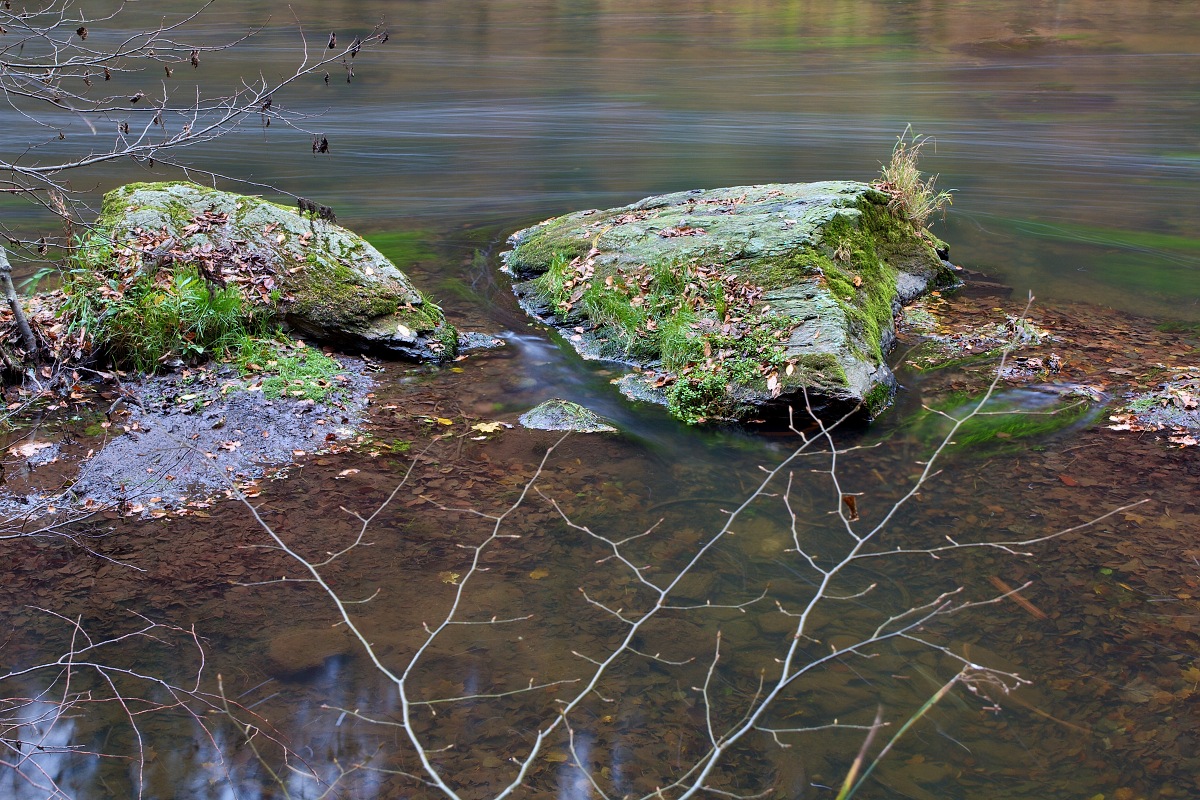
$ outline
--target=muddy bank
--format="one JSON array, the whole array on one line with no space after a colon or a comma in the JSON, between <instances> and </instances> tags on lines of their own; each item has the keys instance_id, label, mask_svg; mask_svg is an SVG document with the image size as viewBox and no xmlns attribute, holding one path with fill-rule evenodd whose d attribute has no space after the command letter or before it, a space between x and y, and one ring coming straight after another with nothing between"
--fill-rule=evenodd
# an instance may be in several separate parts
<instances>
[{"instance_id":1,"label":"muddy bank","mask_svg":"<svg viewBox=\"0 0 1200 800\"><path fill-rule=\"evenodd\" d=\"M369 374L372 362L359 358L334 355L342 367L328 398L320 401L285 396L269 397L260 380L242 378L232 366L219 364L148 377L135 382L98 388L90 406L80 405L51 424L30 427L8 445L4 459L5 484L0 493L0 514L13 524L28 523L40 528L47 520L99 512L124 515L156 514L207 507L235 485L246 488L259 479L276 473L302 456L334 447L358 437L375 384Z\"/></svg>"}]
</instances>

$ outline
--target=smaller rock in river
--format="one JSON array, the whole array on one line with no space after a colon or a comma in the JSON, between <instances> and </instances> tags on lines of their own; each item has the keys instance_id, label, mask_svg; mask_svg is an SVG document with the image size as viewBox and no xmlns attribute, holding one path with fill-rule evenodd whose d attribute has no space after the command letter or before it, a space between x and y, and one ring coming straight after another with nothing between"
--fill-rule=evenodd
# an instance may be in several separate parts
<instances>
[{"instance_id":1,"label":"smaller rock in river","mask_svg":"<svg viewBox=\"0 0 1200 800\"><path fill-rule=\"evenodd\" d=\"M524 428L552 431L570 431L584 433L616 432L617 428L604 422L598 415L586 408L575 403L561 399L552 399L544 402L522 415L518 420Z\"/></svg>"}]
</instances>

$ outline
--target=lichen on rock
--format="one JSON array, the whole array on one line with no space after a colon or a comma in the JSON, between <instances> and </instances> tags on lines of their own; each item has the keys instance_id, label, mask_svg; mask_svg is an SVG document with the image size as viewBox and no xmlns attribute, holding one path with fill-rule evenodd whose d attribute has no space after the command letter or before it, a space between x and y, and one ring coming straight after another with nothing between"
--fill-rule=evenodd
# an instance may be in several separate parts
<instances>
[{"instance_id":1,"label":"lichen on rock","mask_svg":"<svg viewBox=\"0 0 1200 800\"><path fill-rule=\"evenodd\" d=\"M607 423L591 410L570 401L557 398L545 401L519 417L520 426L528 429L552 431L570 431L580 433L599 433L616 432L618 429Z\"/></svg>"},{"instance_id":2,"label":"lichen on rock","mask_svg":"<svg viewBox=\"0 0 1200 800\"><path fill-rule=\"evenodd\" d=\"M865 183L836 181L805 184L777 184L690 191L648 198L623 208L580 212L549 220L512 235L505 265L517 280L515 291L528 312L558 327L581 355L630 363L641 370L618 381L627 396L664 402L677 417L693 423L715 418L737 419L809 403L834 414L857 406L873 417L889 405L896 382L884 359L894 340L894 313L927 290L955 284L954 270L936 251L945 246L929 233L893 213L889 195Z\"/></svg>"},{"instance_id":3,"label":"lichen on rock","mask_svg":"<svg viewBox=\"0 0 1200 800\"><path fill-rule=\"evenodd\" d=\"M93 256L88 265L121 280L131 272L155 270L171 265L192 265L209 284L236 285L249 305L315 340L340 347L373 351L414 360L443 360L454 355L457 336L439 308L415 288L407 277L362 237L326 219L255 197L218 191L187 182L131 183L106 194L100 218L80 249L113 254L107 265Z\"/></svg>"}]
</instances>

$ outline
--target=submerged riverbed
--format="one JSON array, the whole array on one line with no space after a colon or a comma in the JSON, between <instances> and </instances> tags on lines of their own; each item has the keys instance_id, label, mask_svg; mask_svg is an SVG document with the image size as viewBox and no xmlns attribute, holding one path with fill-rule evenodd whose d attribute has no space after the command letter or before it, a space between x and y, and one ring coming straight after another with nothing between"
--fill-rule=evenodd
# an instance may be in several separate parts
<instances>
[{"instance_id":1,"label":"submerged riverbed","mask_svg":"<svg viewBox=\"0 0 1200 800\"><path fill-rule=\"evenodd\" d=\"M1078 357L1061 377L1104 390L1134 364L1200 362L1197 212L1200 22L1187 4L749 4L574 5L455 2L296 5L296 14L346 34L388 17L392 42L357 63L355 83L325 82L277 101L324 112L331 155L310 155L307 135L263 130L228 138L198 161L334 205L340 222L367 234L467 329L503 333L508 345L435 370L389 365L378 380L365 438L348 451L308 456L247 499L285 542L315 561L352 544L372 511L363 542L324 571L357 620L383 667L402 670L469 575L462 620L513 619L510 624L456 628L411 677L414 698L476 696L471 702L419 708L414 724L466 797L489 796L514 776L512 763L588 661L613 646L621 628L588 598L615 608L646 607L646 590L587 532L567 526L550 501L593 532L631 541L632 563L656 578L682 566L798 441L793 434L689 428L619 398L605 364L581 362L521 314L497 265L506 234L556 213L631 202L661 191L773 181L872 177L906 122L937 139L924 164L957 193L948 219L936 227L957 261L1016 290L947 298L977 316L1018 312L1027 291L1039 296L1030 316L1067 336ZM835 611L820 614L801 655L815 661L898 612L962 587L962 598L981 601L1029 583L1019 596L960 612L920 632L938 647L1032 681L1011 694L955 690L914 725L857 796L868 798L1190 797L1200 790L1200 733L1193 715L1198 672L1200 448L1174 448L1152 435L1108 430L1101 411L1061 430L946 450L938 474L889 522L880 547L927 548L948 541L1037 539L1149 497L1096 525L1013 553L982 549L962 557L898 556L847 570ZM76 797L128 796L139 782L152 797L318 797L336 779L333 796L382 798L437 794L397 772L418 772L395 689L342 629L336 610L236 500L174 518L97 517L79 546L55 536L6 541L4 673L56 658L70 646L76 619L96 638L164 626L81 657L137 672L109 673L134 712L184 703L128 719L85 667L6 680L6 696L29 700L4 712L42 721L7 729L8 760L46 748L0 779L5 796L39 798L39 769ZM861 533L908 491L937 443L938 427L913 424L934 378L903 366L907 352L896 350L903 388L895 408L872 429L842 431L836 488L823 458L799 459L759 502L705 556L678 594L678 605L742 606L681 611L634 641L637 651L688 666L630 657L579 710L574 753L561 735L530 765L527 796L601 797L575 758L610 796L641 795L682 774L706 748L706 707L735 719L788 643L793 613L819 578L793 545L827 558L849 540L837 512L853 495ZM883 741L956 672L946 654L890 640L861 656L842 655L797 684L771 726L869 725L882 705ZM853 728L774 737L759 731L728 754L711 785L724 792L832 799L865 735ZM555 395L585 404L618 425L621 435L570 437L549 455L534 491L505 521L478 574L470 574L471 552L495 522L454 508L497 514L516 501L556 436L495 426ZM296 41L284 31L212 68L230 76L264 55L287 64ZM207 18L213 36L267 15L252 2ZM5 219L44 225L28 208L3 197ZM124 168L98 173L99 191L143 175ZM49 724L64 695L81 700L72 714ZM200 701L136 675L191 689L199 671ZM1077 331L1103 332L1092 353ZM1022 384L1012 402L1042 402Z\"/></svg>"}]
</instances>

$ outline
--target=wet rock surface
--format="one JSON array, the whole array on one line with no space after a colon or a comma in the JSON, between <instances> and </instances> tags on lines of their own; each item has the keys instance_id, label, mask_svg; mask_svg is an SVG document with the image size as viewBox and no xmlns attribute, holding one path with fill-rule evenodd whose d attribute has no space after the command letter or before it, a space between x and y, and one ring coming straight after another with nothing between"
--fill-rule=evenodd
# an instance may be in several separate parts
<instances>
[{"instance_id":1,"label":"wet rock surface","mask_svg":"<svg viewBox=\"0 0 1200 800\"><path fill-rule=\"evenodd\" d=\"M557 327L583 357L610 359L634 365L647 373L626 379L625 394L665 403L677 416L692 422L714 417L741 418L797 402L805 390L815 403L842 408L864 405L872 415L889 405L895 382L884 358L894 339L893 313L929 289L955 283L954 271L935 251L942 243L891 214L888 195L862 182L828 182L808 184L778 184L683 192L654 197L618 209L580 212L553 219L514 234L505 265L517 280L515 290L527 312Z\"/></svg>"},{"instance_id":2,"label":"wet rock surface","mask_svg":"<svg viewBox=\"0 0 1200 800\"><path fill-rule=\"evenodd\" d=\"M552 399L542 403L519 417L519 421L522 427L530 429L550 431L569 431L581 433L597 433L616 432L617 428L613 427L592 411L578 404L562 399Z\"/></svg>"}]
</instances>

